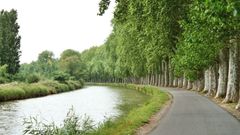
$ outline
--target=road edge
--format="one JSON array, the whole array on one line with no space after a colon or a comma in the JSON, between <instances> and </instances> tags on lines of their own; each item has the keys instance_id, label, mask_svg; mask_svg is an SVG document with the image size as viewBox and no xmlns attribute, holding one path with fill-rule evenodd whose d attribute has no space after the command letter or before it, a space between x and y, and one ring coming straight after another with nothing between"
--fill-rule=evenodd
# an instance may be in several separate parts
<instances>
[{"instance_id":1,"label":"road edge","mask_svg":"<svg viewBox=\"0 0 240 135\"><path fill-rule=\"evenodd\" d=\"M217 105L225 111L235 118L239 121L240 121L240 112L233 107L233 108L229 105L231 104L222 103L221 99L217 99L211 96L207 96L203 93L201 92L197 92L198 94L209 99L211 101Z\"/></svg>"},{"instance_id":2,"label":"road edge","mask_svg":"<svg viewBox=\"0 0 240 135\"><path fill-rule=\"evenodd\" d=\"M148 123L145 124L139 128L137 130L135 134L136 135L146 135L155 129L159 124L161 120L167 113L171 107L173 102L173 95L169 92L167 92L168 95L170 99L160 108L160 110L149 119Z\"/></svg>"}]
</instances>

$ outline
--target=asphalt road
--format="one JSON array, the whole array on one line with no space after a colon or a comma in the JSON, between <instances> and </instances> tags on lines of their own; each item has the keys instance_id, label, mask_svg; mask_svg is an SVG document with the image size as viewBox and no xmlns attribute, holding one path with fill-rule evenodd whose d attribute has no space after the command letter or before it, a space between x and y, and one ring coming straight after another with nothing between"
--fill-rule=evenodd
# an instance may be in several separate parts
<instances>
[{"instance_id":1,"label":"asphalt road","mask_svg":"<svg viewBox=\"0 0 240 135\"><path fill-rule=\"evenodd\" d=\"M227 112L211 101L205 97L201 96L196 93L188 91L176 89L172 89L168 88L167 90L173 95L173 103L169 110L159 123L159 125L148 135L240 135L240 121L235 118ZM165 88L160 88L163 89Z\"/></svg>"}]
</instances>

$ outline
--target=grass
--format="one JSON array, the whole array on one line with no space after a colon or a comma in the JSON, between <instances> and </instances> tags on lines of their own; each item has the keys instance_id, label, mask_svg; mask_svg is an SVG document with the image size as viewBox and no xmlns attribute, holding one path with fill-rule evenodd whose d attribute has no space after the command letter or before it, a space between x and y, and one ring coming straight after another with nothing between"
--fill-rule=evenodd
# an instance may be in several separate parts
<instances>
[{"instance_id":1,"label":"grass","mask_svg":"<svg viewBox=\"0 0 240 135\"><path fill-rule=\"evenodd\" d=\"M38 97L64 92L73 90L81 88L83 85L84 84L80 81L73 81L71 80L64 83L60 83L56 81L47 80L49 81L45 81L36 83L13 83L5 85L1 85L0 88L0 101L6 101L24 99Z\"/></svg>"}]
</instances>

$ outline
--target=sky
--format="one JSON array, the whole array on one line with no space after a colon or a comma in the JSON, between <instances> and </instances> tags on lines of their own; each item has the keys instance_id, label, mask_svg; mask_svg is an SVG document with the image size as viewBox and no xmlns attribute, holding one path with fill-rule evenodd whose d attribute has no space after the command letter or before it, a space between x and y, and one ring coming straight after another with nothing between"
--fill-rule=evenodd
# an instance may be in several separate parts
<instances>
[{"instance_id":1,"label":"sky","mask_svg":"<svg viewBox=\"0 0 240 135\"><path fill-rule=\"evenodd\" d=\"M55 55L55 57L59 57L62 51L68 49L72 49L76 50L80 52L93 46L98 46L103 44L108 36L112 32L111 20L113 16L114 3L112 2L108 11L102 16L97 16L98 10L98 4L100 0L0 0L0 9L8 10L12 9L16 9L18 12L18 22L20 26L20 30L19 33L22 37L21 42L21 49L22 53L20 59L21 63L29 63L33 61L37 60L38 54L45 50L52 51Z\"/></svg>"}]
</instances>

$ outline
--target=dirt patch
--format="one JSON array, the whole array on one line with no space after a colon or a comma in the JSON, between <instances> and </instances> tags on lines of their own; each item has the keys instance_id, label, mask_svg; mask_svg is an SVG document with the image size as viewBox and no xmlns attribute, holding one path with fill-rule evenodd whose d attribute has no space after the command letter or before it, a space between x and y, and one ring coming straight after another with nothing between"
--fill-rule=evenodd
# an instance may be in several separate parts
<instances>
[{"instance_id":1,"label":"dirt patch","mask_svg":"<svg viewBox=\"0 0 240 135\"><path fill-rule=\"evenodd\" d=\"M163 117L168 111L170 108L173 101L173 99L172 101L173 97L169 92L168 94L170 98L170 100L162 107L161 108L158 112L149 119L148 123L140 127L137 131L135 135L146 135L151 132L151 131L157 127L160 121Z\"/></svg>"}]
</instances>

